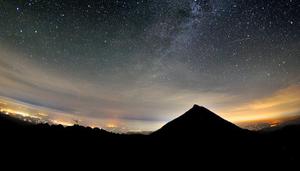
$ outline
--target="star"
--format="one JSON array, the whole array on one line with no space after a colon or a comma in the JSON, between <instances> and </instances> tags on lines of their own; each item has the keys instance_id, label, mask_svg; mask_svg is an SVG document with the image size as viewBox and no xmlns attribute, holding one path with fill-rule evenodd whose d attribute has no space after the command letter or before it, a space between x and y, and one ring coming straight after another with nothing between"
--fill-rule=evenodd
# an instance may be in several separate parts
<instances>
[{"instance_id":1,"label":"star","mask_svg":"<svg viewBox=\"0 0 300 171\"><path fill-rule=\"evenodd\" d=\"M263 97L270 97L288 87L297 87L296 82L299 82L300 62L299 54L300 30L297 20L300 16L295 1L285 1L281 0L261 1L204 0L178 1L163 0L159 1L128 0L104 1L63 1L59 0L39 1L28 0L19 2L5 1L6 8L1 9L0 36L0 67L0 88L0 99L7 96L26 101L35 106L68 114L76 119L81 118L94 119L101 123L104 118L119 118L126 128L136 127L150 122L152 130L159 121L170 120L193 103L212 106L221 113L231 113L228 109L241 107L241 103L248 104ZM229 114L224 114L230 119L235 118ZM126 124L133 121L139 124Z\"/></svg>"}]
</instances>

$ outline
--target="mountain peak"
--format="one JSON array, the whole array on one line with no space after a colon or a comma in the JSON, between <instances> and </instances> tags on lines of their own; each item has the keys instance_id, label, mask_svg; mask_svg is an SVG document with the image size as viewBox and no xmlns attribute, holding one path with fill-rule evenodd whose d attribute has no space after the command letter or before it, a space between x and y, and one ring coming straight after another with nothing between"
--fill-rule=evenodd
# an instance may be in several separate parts
<instances>
[{"instance_id":1,"label":"mountain peak","mask_svg":"<svg viewBox=\"0 0 300 171\"><path fill-rule=\"evenodd\" d=\"M200 106L196 104L192 105L194 106L187 112L191 111L204 112L210 112L213 113L210 111L206 108L202 106Z\"/></svg>"},{"instance_id":2,"label":"mountain peak","mask_svg":"<svg viewBox=\"0 0 300 171\"><path fill-rule=\"evenodd\" d=\"M205 107L197 105L198 104L194 104L192 108L190 109L195 109L200 110L198 109L202 110L200 109L207 109Z\"/></svg>"},{"instance_id":3,"label":"mountain peak","mask_svg":"<svg viewBox=\"0 0 300 171\"><path fill-rule=\"evenodd\" d=\"M207 119L211 117L215 117L215 119L222 119L221 117L216 114L212 112L208 109L202 106L200 106L196 104L194 104L193 107L186 112L182 115L179 117L177 118L188 117L198 117L196 118L192 118L197 120L194 120L199 122L203 120Z\"/></svg>"},{"instance_id":4,"label":"mountain peak","mask_svg":"<svg viewBox=\"0 0 300 171\"><path fill-rule=\"evenodd\" d=\"M159 134L178 135L183 134L181 135L196 134L200 133L203 134L222 134L227 132L229 133L236 132L242 130L242 129L228 121L227 121L216 114L212 112L206 108L205 107L194 104L193 107L182 115L168 123L160 129L159 130L155 132L155 134Z\"/></svg>"}]
</instances>

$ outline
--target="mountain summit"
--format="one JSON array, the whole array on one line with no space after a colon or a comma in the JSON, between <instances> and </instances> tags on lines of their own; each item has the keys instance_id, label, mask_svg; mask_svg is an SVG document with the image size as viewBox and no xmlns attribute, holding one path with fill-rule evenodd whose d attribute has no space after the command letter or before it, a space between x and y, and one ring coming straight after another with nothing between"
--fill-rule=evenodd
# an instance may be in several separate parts
<instances>
[{"instance_id":1,"label":"mountain summit","mask_svg":"<svg viewBox=\"0 0 300 171\"><path fill-rule=\"evenodd\" d=\"M153 133L155 135L179 136L193 136L201 134L203 136L207 135L208 136L213 136L238 134L245 131L232 123L227 121L216 114L205 108L197 105L194 105L192 108L182 115L170 122L165 125L160 129Z\"/></svg>"}]
</instances>

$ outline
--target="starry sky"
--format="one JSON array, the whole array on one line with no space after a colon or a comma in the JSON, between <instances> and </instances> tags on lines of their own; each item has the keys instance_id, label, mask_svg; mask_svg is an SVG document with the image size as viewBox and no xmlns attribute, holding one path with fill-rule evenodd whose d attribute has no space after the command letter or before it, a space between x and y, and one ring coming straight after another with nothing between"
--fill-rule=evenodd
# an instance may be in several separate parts
<instances>
[{"instance_id":1,"label":"starry sky","mask_svg":"<svg viewBox=\"0 0 300 171\"><path fill-rule=\"evenodd\" d=\"M0 0L0 95L2 103L18 104L31 110L43 111L49 119L65 122L71 122L76 119L82 124L107 128L113 128L118 131L143 131L154 130L183 113L195 104L203 105L234 123L300 115L300 3L296 0L128 0L15 0Z\"/></svg>"}]
</instances>

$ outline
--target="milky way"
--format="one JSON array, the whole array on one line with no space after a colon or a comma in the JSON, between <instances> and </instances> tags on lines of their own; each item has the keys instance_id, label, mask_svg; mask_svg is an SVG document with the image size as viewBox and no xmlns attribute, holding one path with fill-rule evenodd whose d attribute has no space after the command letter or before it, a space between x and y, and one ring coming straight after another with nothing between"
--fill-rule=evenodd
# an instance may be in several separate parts
<instances>
[{"instance_id":1,"label":"milky way","mask_svg":"<svg viewBox=\"0 0 300 171\"><path fill-rule=\"evenodd\" d=\"M128 130L153 130L182 113L196 103L207 107L219 113L225 118L235 122L250 120L274 118L283 116L300 114L299 104L300 88L300 4L295 0L181 0L88 0L84 1L76 0L71 1L53 0L22 0L16 1L0 0L0 96L14 100L18 103L25 103L29 106L46 108L51 116L51 111L59 111L68 115L73 119L80 118L89 126L92 122L101 127L112 122L118 127Z\"/></svg>"}]
</instances>

